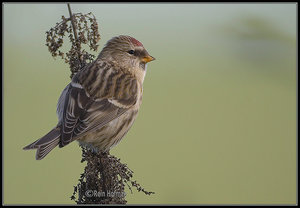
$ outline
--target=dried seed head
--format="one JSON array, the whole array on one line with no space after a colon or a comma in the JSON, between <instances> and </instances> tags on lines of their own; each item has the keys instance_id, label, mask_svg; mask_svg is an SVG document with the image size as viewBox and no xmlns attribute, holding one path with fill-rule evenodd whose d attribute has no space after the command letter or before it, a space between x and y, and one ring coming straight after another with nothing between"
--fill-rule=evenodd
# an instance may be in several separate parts
<instances>
[{"instance_id":1,"label":"dried seed head","mask_svg":"<svg viewBox=\"0 0 300 208\"><path fill-rule=\"evenodd\" d=\"M82 161L87 161L87 165L85 168L84 172L81 176L78 184L74 190L73 194L70 199L74 200L77 204L99 204L97 203L106 204L126 204L127 201L125 199L126 194L117 194L109 196L108 197L107 193L125 193L125 187L126 185L132 194L132 187L135 187L139 192L141 191L148 195L155 193L153 192L149 192L144 189L140 184L132 180L133 175L132 174L133 172L129 169L127 165L120 162L120 159L108 153L95 153L84 147L82 147ZM104 192L107 194L102 197L86 197L85 193L89 190L93 190L98 192Z\"/></svg>"},{"instance_id":2,"label":"dried seed head","mask_svg":"<svg viewBox=\"0 0 300 208\"><path fill-rule=\"evenodd\" d=\"M53 57L59 56L66 61L64 62L69 64L71 72L71 77L87 64L92 62L94 60L95 56L81 49L83 44L88 45L91 51L97 51L98 47L98 43L100 39L100 35L98 31L98 25L95 16L91 13L85 14L77 13L73 15L73 22L75 26L78 39L76 40L74 36L74 32L72 27L71 18L67 18L62 15L62 21L48 31L46 31L46 45L49 51ZM64 42L64 36L68 37L71 44L71 49L67 52L63 52L59 50L62 46Z\"/></svg>"}]
</instances>

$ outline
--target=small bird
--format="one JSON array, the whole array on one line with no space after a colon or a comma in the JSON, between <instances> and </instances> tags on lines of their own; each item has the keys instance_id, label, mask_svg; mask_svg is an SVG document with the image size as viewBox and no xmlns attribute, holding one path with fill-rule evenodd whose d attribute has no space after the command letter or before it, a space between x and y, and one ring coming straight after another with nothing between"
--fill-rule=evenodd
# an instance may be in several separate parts
<instances>
[{"instance_id":1,"label":"small bird","mask_svg":"<svg viewBox=\"0 0 300 208\"><path fill-rule=\"evenodd\" d=\"M107 42L103 49L95 60L73 76L72 80L65 88L61 94L57 106L58 124L46 135L29 145L23 148L24 150L37 149L36 156L37 161L43 159L55 146L63 147L75 140L77 140L82 146L86 146L94 151L108 152L114 146L119 143L130 128L135 120L142 101L143 88L143 84L148 62L155 60L146 50L141 42L130 36L121 35L113 38Z\"/></svg>"}]
</instances>

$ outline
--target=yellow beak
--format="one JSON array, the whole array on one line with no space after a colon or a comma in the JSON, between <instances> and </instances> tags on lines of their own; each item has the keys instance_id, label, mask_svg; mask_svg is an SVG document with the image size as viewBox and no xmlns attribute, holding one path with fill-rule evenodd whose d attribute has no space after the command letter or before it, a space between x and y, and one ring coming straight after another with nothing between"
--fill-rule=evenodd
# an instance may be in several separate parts
<instances>
[{"instance_id":1,"label":"yellow beak","mask_svg":"<svg viewBox=\"0 0 300 208\"><path fill-rule=\"evenodd\" d=\"M155 58L149 55L143 58L142 59L143 62L147 63L151 61L155 60Z\"/></svg>"}]
</instances>

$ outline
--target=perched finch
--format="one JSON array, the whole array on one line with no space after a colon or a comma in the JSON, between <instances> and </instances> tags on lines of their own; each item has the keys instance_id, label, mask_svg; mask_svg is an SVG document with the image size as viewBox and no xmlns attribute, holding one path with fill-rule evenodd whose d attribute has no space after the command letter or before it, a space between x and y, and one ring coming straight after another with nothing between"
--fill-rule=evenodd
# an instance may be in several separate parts
<instances>
[{"instance_id":1,"label":"perched finch","mask_svg":"<svg viewBox=\"0 0 300 208\"><path fill-rule=\"evenodd\" d=\"M55 146L63 147L76 139L82 145L90 148L95 151L107 152L121 140L131 127L136 117L142 101L143 83L147 67L147 63L156 59L150 56L142 44L133 37L120 35L109 40L96 59L76 74L62 92L57 105L58 124L46 135L29 145L23 148L24 150L37 149L36 156L37 161L43 159Z\"/></svg>"}]
</instances>

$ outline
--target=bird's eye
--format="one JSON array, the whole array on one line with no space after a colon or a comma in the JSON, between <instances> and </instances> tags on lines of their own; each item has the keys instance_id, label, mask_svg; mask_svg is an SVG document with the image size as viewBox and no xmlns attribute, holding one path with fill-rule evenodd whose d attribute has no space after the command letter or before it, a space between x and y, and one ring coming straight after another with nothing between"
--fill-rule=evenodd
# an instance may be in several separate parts
<instances>
[{"instance_id":1,"label":"bird's eye","mask_svg":"<svg viewBox=\"0 0 300 208\"><path fill-rule=\"evenodd\" d=\"M135 51L133 50L129 50L128 53L130 54L134 54Z\"/></svg>"}]
</instances>

